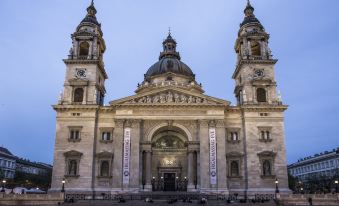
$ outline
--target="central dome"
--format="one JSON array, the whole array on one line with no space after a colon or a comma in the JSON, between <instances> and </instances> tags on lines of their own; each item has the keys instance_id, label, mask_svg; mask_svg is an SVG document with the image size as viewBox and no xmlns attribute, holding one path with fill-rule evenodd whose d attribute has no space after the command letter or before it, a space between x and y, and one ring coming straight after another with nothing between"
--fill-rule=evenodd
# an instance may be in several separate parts
<instances>
[{"instance_id":1,"label":"central dome","mask_svg":"<svg viewBox=\"0 0 339 206\"><path fill-rule=\"evenodd\" d=\"M146 80L147 79L151 77L167 73L172 73L187 76L192 78L196 77L192 71L186 64L181 61L180 60L180 56L178 52L176 52L176 41L172 38L170 32L168 36L163 42L163 52L160 53L159 61L152 65L148 70L145 75Z\"/></svg>"},{"instance_id":2,"label":"central dome","mask_svg":"<svg viewBox=\"0 0 339 206\"><path fill-rule=\"evenodd\" d=\"M184 63L178 59L174 57L163 57L165 58L161 58L160 60L150 67L145 75L145 77L150 77L166 73L170 72L173 73L188 76L194 77L194 75L191 69Z\"/></svg>"}]
</instances>

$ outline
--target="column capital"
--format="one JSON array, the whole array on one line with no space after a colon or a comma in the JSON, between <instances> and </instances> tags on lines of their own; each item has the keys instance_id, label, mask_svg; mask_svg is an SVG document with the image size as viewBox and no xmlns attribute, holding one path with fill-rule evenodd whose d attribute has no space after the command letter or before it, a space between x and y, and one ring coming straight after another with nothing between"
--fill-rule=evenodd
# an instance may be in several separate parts
<instances>
[{"instance_id":1,"label":"column capital","mask_svg":"<svg viewBox=\"0 0 339 206\"><path fill-rule=\"evenodd\" d=\"M124 121L123 119L114 119L115 125L115 127L123 127Z\"/></svg>"},{"instance_id":2,"label":"column capital","mask_svg":"<svg viewBox=\"0 0 339 206\"><path fill-rule=\"evenodd\" d=\"M141 119L125 119L124 121L124 125L125 127L136 128L140 127Z\"/></svg>"}]
</instances>

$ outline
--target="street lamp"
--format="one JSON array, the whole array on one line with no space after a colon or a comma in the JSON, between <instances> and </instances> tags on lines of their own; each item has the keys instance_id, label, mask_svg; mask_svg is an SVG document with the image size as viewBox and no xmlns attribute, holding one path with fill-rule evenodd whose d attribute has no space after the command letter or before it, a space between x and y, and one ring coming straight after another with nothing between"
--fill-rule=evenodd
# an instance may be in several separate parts
<instances>
[{"instance_id":1,"label":"street lamp","mask_svg":"<svg viewBox=\"0 0 339 206\"><path fill-rule=\"evenodd\" d=\"M335 185L336 193L338 193L338 185L339 181L337 180L336 179L334 183L336 184Z\"/></svg>"},{"instance_id":2,"label":"street lamp","mask_svg":"<svg viewBox=\"0 0 339 206\"><path fill-rule=\"evenodd\" d=\"M279 183L277 178L276 178L275 182L276 190L275 188L275 193L279 193L278 183Z\"/></svg>"},{"instance_id":3,"label":"street lamp","mask_svg":"<svg viewBox=\"0 0 339 206\"><path fill-rule=\"evenodd\" d=\"M300 181L298 181L298 193L299 193L303 192L301 190L302 186L302 182Z\"/></svg>"},{"instance_id":4,"label":"street lamp","mask_svg":"<svg viewBox=\"0 0 339 206\"><path fill-rule=\"evenodd\" d=\"M65 191L65 179L63 179L62 182L62 187L61 192L64 193Z\"/></svg>"},{"instance_id":5,"label":"street lamp","mask_svg":"<svg viewBox=\"0 0 339 206\"><path fill-rule=\"evenodd\" d=\"M6 180L3 180L2 183L3 183L2 187L1 192L5 192L5 188Z\"/></svg>"}]
</instances>

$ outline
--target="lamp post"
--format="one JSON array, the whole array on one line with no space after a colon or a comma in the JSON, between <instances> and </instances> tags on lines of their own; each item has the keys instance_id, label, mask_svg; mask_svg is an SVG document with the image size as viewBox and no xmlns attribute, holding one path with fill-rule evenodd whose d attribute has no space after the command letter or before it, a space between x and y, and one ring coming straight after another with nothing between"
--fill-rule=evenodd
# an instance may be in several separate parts
<instances>
[{"instance_id":1,"label":"lamp post","mask_svg":"<svg viewBox=\"0 0 339 206\"><path fill-rule=\"evenodd\" d=\"M298 193L301 193L302 182L300 181L298 181Z\"/></svg>"},{"instance_id":2,"label":"lamp post","mask_svg":"<svg viewBox=\"0 0 339 206\"><path fill-rule=\"evenodd\" d=\"M334 182L335 184L335 188L337 194L338 192L338 185L339 181L338 180L334 180L336 181Z\"/></svg>"},{"instance_id":3,"label":"lamp post","mask_svg":"<svg viewBox=\"0 0 339 206\"><path fill-rule=\"evenodd\" d=\"M2 183L3 183L1 191L2 192L6 193L5 192L5 188L6 180L3 180Z\"/></svg>"},{"instance_id":4,"label":"lamp post","mask_svg":"<svg viewBox=\"0 0 339 206\"><path fill-rule=\"evenodd\" d=\"M277 178L276 178L275 182L276 190L275 188L275 193L279 193L278 183L279 183Z\"/></svg>"},{"instance_id":5,"label":"lamp post","mask_svg":"<svg viewBox=\"0 0 339 206\"><path fill-rule=\"evenodd\" d=\"M65 179L63 179L62 182L62 187L61 192L64 193L65 193Z\"/></svg>"}]
</instances>

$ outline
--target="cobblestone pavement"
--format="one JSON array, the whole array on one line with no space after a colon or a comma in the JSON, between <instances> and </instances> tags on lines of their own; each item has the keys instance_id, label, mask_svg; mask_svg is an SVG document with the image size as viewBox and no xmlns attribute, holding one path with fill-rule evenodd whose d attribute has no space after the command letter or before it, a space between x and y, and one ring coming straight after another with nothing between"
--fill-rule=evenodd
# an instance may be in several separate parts
<instances>
[{"instance_id":1,"label":"cobblestone pavement","mask_svg":"<svg viewBox=\"0 0 339 206\"><path fill-rule=\"evenodd\" d=\"M66 203L61 205L74 206L112 206L116 205L127 206L160 206L164 205L179 206L186 206L203 205L197 202L199 201L194 201L191 203L187 203L179 201L175 203L171 204L167 203L167 201L163 200L156 200L155 199L153 203L147 203L143 201L139 200L133 200L127 201L124 203L119 203L116 201L106 201L100 200L102 201L79 201L75 203ZM219 200L221 201L208 201L208 203L204 205L207 206L221 206L223 205L228 206L226 205L233 206L275 206L277 205L273 202L259 203L254 204L252 203L237 203L229 204L224 201Z\"/></svg>"}]
</instances>

